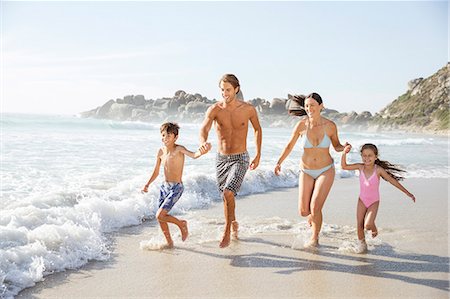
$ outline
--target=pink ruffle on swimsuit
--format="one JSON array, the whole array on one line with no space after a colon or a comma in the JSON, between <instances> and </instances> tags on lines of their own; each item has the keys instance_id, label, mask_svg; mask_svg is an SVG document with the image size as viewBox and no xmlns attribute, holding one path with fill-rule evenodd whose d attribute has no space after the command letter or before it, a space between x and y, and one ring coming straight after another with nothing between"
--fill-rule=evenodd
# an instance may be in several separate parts
<instances>
[{"instance_id":1,"label":"pink ruffle on swimsuit","mask_svg":"<svg viewBox=\"0 0 450 299\"><path fill-rule=\"evenodd\" d=\"M360 192L359 197L363 204L368 208L374 203L379 201L380 197L379 190L379 185L380 181L377 172L377 165L375 165L374 171L372 175L367 179L363 170L365 166L361 166L360 171L359 177L360 181Z\"/></svg>"}]
</instances>

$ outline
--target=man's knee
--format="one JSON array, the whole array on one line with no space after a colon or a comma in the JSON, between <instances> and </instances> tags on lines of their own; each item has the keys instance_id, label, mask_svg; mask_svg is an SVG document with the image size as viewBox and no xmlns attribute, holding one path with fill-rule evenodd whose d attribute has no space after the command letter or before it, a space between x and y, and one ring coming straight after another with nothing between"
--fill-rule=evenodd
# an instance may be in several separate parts
<instances>
[{"instance_id":1,"label":"man's knee","mask_svg":"<svg viewBox=\"0 0 450 299\"><path fill-rule=\"evenodd\" d=\"M227 189L226 188L223 192L223 196L224 200L229 200L234 199L234 193L231 191Z\"/></svg>"}]
</instances>

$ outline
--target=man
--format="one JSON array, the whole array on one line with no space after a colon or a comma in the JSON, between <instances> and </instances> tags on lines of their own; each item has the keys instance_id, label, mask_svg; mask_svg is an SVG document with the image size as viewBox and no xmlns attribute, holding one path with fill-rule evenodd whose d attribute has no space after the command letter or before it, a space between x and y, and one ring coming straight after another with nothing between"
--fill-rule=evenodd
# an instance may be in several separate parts
<instances>
[{"instance_id":1,"label":"man","mask_svg":"<svg viewBox=\"0 0 450 299\"><path fill-rule=\"evenodd\" d=\"M215 104L208 108L200 133L200 151L207 151L208 145L207 141L209 132L214 121L218 142L218 151L216 161L216 173L218 186L224 202L225 226L224 233L219 245L222 249L230 244L230 231L233 230L233 237L237 239L238 224L235 218L235 197L240 188L246 172L249 167L252 170L256 169L259 164L261 154L262 132L257 113L255 108L250 104L237 99L240 88L238 79L233 74L225 74L218 83L222 93L223 100ZM248 124L249 120L253 126L256 145L256 157L250 162L247 150L247 140Z\"/></svg>"}]
</instances>

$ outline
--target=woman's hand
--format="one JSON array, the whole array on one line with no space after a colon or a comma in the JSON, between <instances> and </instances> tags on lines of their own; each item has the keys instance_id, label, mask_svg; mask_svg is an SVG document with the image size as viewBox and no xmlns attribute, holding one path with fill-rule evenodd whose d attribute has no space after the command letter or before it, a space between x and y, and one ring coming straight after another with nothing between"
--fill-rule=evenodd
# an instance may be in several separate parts
<instances>
[{"instance_id":1,"label":"woman's hand","mask_svg":"<svg viewBox=\"0 0 450 299\"><path fill-rule=\"evenodd\" d=\"M279 164L278 163L275 167L274 171L275 175L279 176L279 175L281 171L281 165Z\"/></svg>"}]
</instances>

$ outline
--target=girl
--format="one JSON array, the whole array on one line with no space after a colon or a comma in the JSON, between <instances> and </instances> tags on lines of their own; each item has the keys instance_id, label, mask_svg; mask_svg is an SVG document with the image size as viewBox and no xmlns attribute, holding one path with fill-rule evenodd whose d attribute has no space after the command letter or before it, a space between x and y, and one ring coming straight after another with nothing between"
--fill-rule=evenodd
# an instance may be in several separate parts
<instances>
[{"instance_id":1,"label":"girl","mask_svg":"<svg viewBox=\"0 0 450 299\"><path fill-rule=\"evenodd\" d=\"M415 202L415 197L405 188L398 182L404 178L400 174L405 171L392 164L387 161L378 160L378 150L376 146L368 143L361 146L361 155L363 163L346 164L346 154L352 149L348 146L345 147L341 160L342 169L349 170L359 170L360 186L360 191L357 209L357 231L362 253L368 250L365 239L364 229L372 231L372 237L376 237L378 233L375 223L375 219L378 211L380 195L379 194L379 181L380 176L403 192Z\"/></svg>"}]
</instances>

